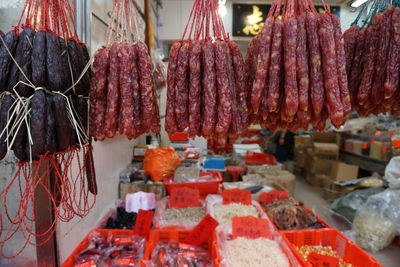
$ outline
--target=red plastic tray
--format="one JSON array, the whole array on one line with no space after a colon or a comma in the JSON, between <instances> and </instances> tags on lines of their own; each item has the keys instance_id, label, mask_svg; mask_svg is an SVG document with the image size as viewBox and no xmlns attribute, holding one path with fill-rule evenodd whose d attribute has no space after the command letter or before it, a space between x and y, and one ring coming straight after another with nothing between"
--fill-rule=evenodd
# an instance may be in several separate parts
<instances>
[{"instance_id":1,"label":"red plastic tray","mask_svg":"<svg viewBox=\"0 0 400 267\"><path fill-rule=\"evenodd\" d=\"M250 166L257 165L269 164L270 165L276 165L276 158L272 155L263 153L259 153L251 151L247 151L245 155L245 164Z\"/></svg>"},{"instance_id":2,"label":"red plastic tray","mask_svg":"<svg viewBox=\"0 0 400 267\"><path fill-rule=\"evenodd\" d=\"M188 236L191 231L189 230L184 230L162 229L154 230L150 233L149 241L147 242L143 260L150 260L153 250L158 242L178 241L181 242ZM216 247L213 234L211 235L208 240L200 246L209 250L211 259L214 261L214 266L218 266L217 260Z\"/></svg>"},{"instance_id":3,"label":"red plastic tray","mask_svg":"<svg viewBox=\"0 0 400 267\"><path fill-rule=\"evenodd\" d=\"M110 232L112 236L121 235L134 235L134 230L126 230L100 229L96 229L94 230L93 230L88 234L86 236L79 244L71 254L62 265L62 267L73 267L76 259L74 258L78 255L85 249L87 248L88 244L88 238L90 234L90 233L95 232L101 233L104 237L108 237Z\"/></svg>"},{"instance_id":4,"label":"red plastic tray","mask_svg":"<svg viewBox=\"0 0 400 267\"><path fill-rule=\"evenodd\" d=\"M216 178L215 179L214 181L205 181L193 182L177 183L173 182L173 177L171 177L165 181L164 180L164 184L169 195L173 188L189 187L190 188L199 190L200 194L204 196L204 195L211 194L218 194L219 192L219 186L220 184L223 180L222 176L220 172L202 172L201 171L200 176L205 176L210 175Z\"/></svg>"},{"instance_id":5,"label":"red plastic tray","mask_svg":"<svg viewBox=\"0 0 400 267\"><path fill-rule=\"evenodd\" d=\"M281 233L286 239L293 252L302 264L302 266L311 267L313 266L309 263L298 253L296 248L304 245L319 246L329 246L338 253L339 256L342 257L345 262L351 264L355 267L383 267L383 265L378 262L361 248L355 244L336 229L319 229L317 230L285 231Z\"/></svg>"},{"instance_id":6,"label":"red plastic tray","mask_svg":"<svg viewBox=\"0 0 400 267\"><path fill-rule=\"evenodd\" d=\"M189 139L189 134L186 132L177 132L175 133L169 134L169 137L170 141L175 142L187 142Z\"/></svg>"}]
</instances>

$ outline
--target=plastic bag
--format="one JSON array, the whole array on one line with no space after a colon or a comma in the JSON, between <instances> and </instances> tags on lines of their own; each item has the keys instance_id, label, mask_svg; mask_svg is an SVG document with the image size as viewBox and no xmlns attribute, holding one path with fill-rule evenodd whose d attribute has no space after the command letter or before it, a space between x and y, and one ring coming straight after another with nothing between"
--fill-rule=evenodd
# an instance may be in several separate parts
<instances>
[{"instance_id":1,"label":"plastic bag","mask_svg":"<svg viewBox=\"0 0 400 267\"><path fill-rule=\"evenodd\" d=\"M175 170L174 177L174 182L180 183L189 182L195 182L199 180L200 173L200 169L196 167L179 167Z\"/></svg>"},{"instance_id":2,"label":"plastic bag","mask_svg":"<svg viewBox=\"0 0 400 267\"><path fill-rule=\"evenodd\" d=\"M389 189L381 193L370 196L365 204L358 209L353 222L353 228L355 232L355 240L358 245L373 252L376 252L388 246L393 240L396 234L400 234L400 190L393 190Z\"/></svg>"},{"instance_id":3,"label":"plastic bag","mask_svg":"<svg viewBox=\"0 0 400 267\"><path fill-rule=\"evenodd\" d=\"M201 201L201 207L192 207L181 209L173 209L169 208L169 197L167 197L157 202L156 210L153 221L155 228L159 228L167 226L179 226L185 229L191 229L195 227L203 218L206 214L205 202Z\"/></svg>"},{"instance_id":4,"label":"plastic bag","mask_svg":"<svg viewBox=\"0 0 400 267\"><path fill-rule=\"evenodd\" d=\"M201 247L180 243L176 241L171 241L169 242L159 242L154 249L151 256L151 263L146 266L158 267L169 266L173 267L178 266L186 266L209 267L213 266L209 251Z\"/></svg>"},{"instance_id":5,"label":"plastic bag","mask_svg":"<svg viewBox=\"0 0 400 267\"><path fill-rule=\"evenodd\" d=\"M159 148L151 149L147 149L144 157L143 164L143 168L146 174L150 175L153 181L160 182L169 176L173 175L174 171L180 164L180 159L178 155L173 148L169 146Z\"/></svg>"},{"instance_id":6,"label":"plastic bag","mask_svg":"<svg viewBox=\"0 0 400 267\"><path fill-rule=\"evenodd\" d=\"M253 266L278 266L282 267L286 266L297 267L301 266L300 264L287 244L280 235L276 232L272 226L270 228L270 232L267 238L248 239L243 237L238 237L236 240L232 238L232 229L228 226L219 227L216 233L216 242L219 253L221 259L220 263L220 267Z\"/></svg>"},{"instance_id":7,"label":"plastic bag","mask_svg":"<svg viewBox=\"0 0 400 267\"><path fill-rule=\"evenodd\" d=\"M350 221L353 221L357 210L360 206L364 204L370 196L384 191L384 188L370 188L366 189L356 190L342 197L335 200L331 205L331 209L343 216Z\"/></svg>"},{"instance_id":8,"label":"plastic bag","mask_svg":"<svg viewBox=\"0 0 400 267\"><path fill-rule=\"evenodd\" d=\"M385 178L389 183L389 187L392 188L400 188L400 156L396 156L398 157L393 157L387 165L385 169Z\"/></svg>"}]
</instances>

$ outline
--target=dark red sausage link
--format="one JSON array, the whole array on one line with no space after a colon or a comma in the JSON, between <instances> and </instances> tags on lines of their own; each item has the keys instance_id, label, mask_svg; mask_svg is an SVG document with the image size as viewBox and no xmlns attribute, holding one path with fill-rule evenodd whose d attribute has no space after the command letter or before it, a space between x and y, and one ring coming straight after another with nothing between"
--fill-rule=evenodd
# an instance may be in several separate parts
<instances>
[{"instance_id":1,"label":"dark red sausage link","mask_svg":"<svg viewBox=\"0 0 400 267\"><path fill-rule=\"evenodd\" d=\"M8 134L9 136L9 131L5 130L7 123L11 120L10 116L12 115L13 111L13 105L15 101L15 100L12 96L8 95L5 95L1 102L0 111L0 160L4 158L6 156L7 152L7 144L6 139ZM12 138L10 135L8 140L12 140Z\"/></svg>"},{"instance_id":2,"label":"dark red sausage link","mask_svg":"<svg viewBox=\"0 0 400 267\"><path fill-rule=\"evenodd\" d=\"M232 57L236 87L237 92L236 94L239 107L242 125L240 135L244 134L247 130L248 125L249 121L248 115L249 111L247 105L247 101L246 78L245 73L244 62L243 57L240 49L236 43L232 41L228 41L228 43Z\"/></svg>"},{"instance_id":3,"label":"dark red sausage link","mask_svg":"<svg viewBox=\"0 0 400 267\"><path fill-rule=\"evenodd\" d=\"M215 129L216 135L219 137L226 136L232 119L232 89L229 81L228 72L227 74L228 57L227 53L228 49L226 42L222 41L216 41L214 44L215 53L216 73L217 79L218 101L218 120Z\"/></svg>"},{"instance_id":4,"label":"dark red sausage link","mask_svg":"<svg viewBox=\"0 0 400 267\"><path fill-rule=\"evenodd\" d=\"M174 107L176 123L179 131L183 131L188 125L189 114L188 113L188 104L189 82L189 42L186 42L181 46L179 54L176 74L175 99L176 102Z\"/></svg>"},{"instance_id":5,"label":"dark red sausage link","mask_svg":"<svg viewBox=\"0 0 400 267\"><path fill-rule=\"evenodd\" d=\"M110 54L110 49L106 47L103 47L96 52L94 59L93 68L93 72L91 85L90 102L90 122L89 127L90 135L100 141L105 140L104 127L107 102L108 74L109 74L110 60L109 56Z\"/></svg>"},{"instance_id":6,"label":"dark red sausage link","mask_svg":"<svg viewBox=\"0 0 400 267\"><path fill-rule=\"evenodd\" d=\"M46 116L47 114L46 123L45 146L45 152L49 152L52 153L57 151L57 146L55 122L55 113L54 111L56 107L54 106L53 101L53 96L51 95L46 95Z\"/></svg>"},{"instance_id":7,"label":"dark red sausage link","mask_svg":"<svg viewBox=\"0 0 400 267\"><path fill-rule=\"evenodd\" d=\"M71 143L73 135L73 129L72 131L70 120L67 113L67 100L62 96L56 93L53 97L53 104L55 119L56 138L57 142L57 152L66 151Z\"/></svg>"},{"instance_id":8,"label":"dark red sausage link","mask_svg":"<svg viewBox=\"0 0 400 267\"><path fill-rule=\"evenodd\" d=\"M322 66L324 81L324 85L330 119L335 126L343 122L343 109L340 97L340 92L338 80L336 57L334 34L333 26L329 14L321 14L318 23L319 28L318 32L320 37L322 56Z\"/></svg>"},{"instance_id":9,"label":"dark red sausage link","mask_svg":"<svg viewBox=\"0 0 400 267\"><path fill-rule=\"evenodd\" d=\"M43 90L37 90L32 97L31 101L30 124L30 128L32 140L32 144L31 148L32 150L32 154L36 156L43 155L46 151L45 152L46 137L47 115L47 110L46 95Z\"/></svg>"},{"instance_id":10,"label":"dark red sausage link","mask_svg":"<svg viewBox=\"0 0 400 267\"><path fill-rule=\"evenodd\" d=\"M209 40L204 43L202 51L203 51L203 55L202 62L204 67L203 76L203 83L204 97L203 104L204 102L202 133L205 137L212 137L214 133L217 117L217 94L216 73L216 69L215 65L216 61L214 51L214 47L211 41Z\"/></svg>"},{"instance_id":11,"label":"dark red sausage link","mask_svg":"<svg viewBox=\"0 0 400 267\"><path fill-rule=\"evenodd\" d=\"M177 41L173 43L169 53L169 58L167 76L167 97L165 125L165 130L169 133L173 133L177 131L177 127L176 124L174 111L175 105L175 98L176 92L175 94L176 86L175 88L176 83L177 73L176 74L179 52L181 45L181 41Z\"/></svg>"},{"instance_id":12,"label":"dark red sausage link","mask_svg":"<svg viewBox=\"0 0 400 267\"><path fill-rule=\"evenodd\" d=\"M141 117L142 121L142 131L149 131L154 123L154 119L156 115L155 96L155 92L153 79L152 74L152 64L148 50L147 46L143 42L139 42L135 45L138 59L138 65L139 83L141 95L141 109L142 113Z\"/></svg>"},{"instance_id":13,"label":"dark red sausage link","mask_svg":"<svg viewBox=\"0 0 400 267\"><path fill-rule=\"evenodd\" d=\"M251 98L252 108L254 113L258 114L261 104L265 101L267 97L264 93L267 83L267 79L268 71L270 64L271 38L272 33L274 25L274 17L268 17L265 23L263 30L264 34L260 36L258 41L259 45L259 53L257 59L256 66L256 71L252 89L252 94Z\"/></svg>"},{"instance_id":14,"label":"dark red sausage link","mask_svg":"<svg viewBox=\"0 0 400 267\"><path fill-rule=\"evenodd\" d=\"M193 41L190 43L189 62L190 75L189 84L189 136L194 137L201 134L201 95L202 91L201 80L201 59L202 45L202 41Z\"/></svg>"},{"instance_id":15,"label":"dark red sausage link","mask_svg":"<svg viewBox=\"0 0 400 267\"><path fill-rule=\"evenodd\" d=\"M370 97L371 90L374 74L374 66L376 63L376 56L379 39L380 25L382 18L382 13L377 13L373 18L372 23L367 29L367 36L365 45L364 50L364 56L365 58L360 85L358 91L357 100L359 105L374 104L372 103L367 103Z\"/></svg>"},{"instance_id":16,"label":"dark red sausage link","mask_svg":"<svg viewBox=\"0 0 400 267\"><path fill-rule=\"evenodd\" d=\"M363 67L363 56L365 40L365 33L366 29L365 28L361 30L360 29L358 36L357 35L357 40L353 62L353 66L358 66L353 68L352 67L349 79L349 88L352 104L353 105L358 102L357 101L358 89L360 82L361 78L361 74Z\"/></svg>"},{"instance_id":17,"label":"dark red sausage link","mask_svg":"<svg viewBox=\"0 0 400 267\"><path fill-rule=\"evenodd\" d=\"M134 55L135 51L131 49L130 45L124 42L121 46L119 55L120 71L119 75L121 100L120 106L119 125L119 133L126 135L130 139L134 137L134 121L133 112L134 108L133 106L134 102L133 101L132 70L135 64L134 59Z\"/></svg>"},{"instance_id":18,"label":"dark red sausage link","mask_svg":"<svg viewBox=\"0 0 400 267\"><path fill-rule=\"evenodd\" d=\"M398 90L399 82L400 53L400 8L396 7L393 12L392 16L391 25L391 33L389 53L389 57L387 62L386 77L384 86L385 90L385 99L389 98Z\"/></svg>"},{"instance_id":19,"label":"dark red sausage link","mask_svg":"<svg viewBox=\"0 0 400 267\"><path fill-rule=\"evenodd\" d=\"M11 65L12 60L10 55L9 54L9 53L14 54L17 45L18 39L19 36L13 31L9 31L4 37L2 43L1 41L0 54L0 92L4 91L6 88L9 76Z\"/></svg>"},{"instance_id":20,"label":"dark red sausage link","mask_svg":"<svg viewBox=\"0 0 400 267\"><path fill-rule=\"evenodd\" d=\"M316 114L320 113L323 107L325 99L324 87L322 74L321 59L320 41L319 41L317 20L318 20L317 16L310 12L308 12L306 18L307 43L309 48L309 56L310 76L310 80L311 100L313 112Z\"/></svg>"},{"instance_id":21,"label":"dark red sausage link","mask_svg":"<svg viewBox=\"0 0 400 267\"><path fill-rule=\"evenodd\" d=\"M110 47L109 57L109 61L110 61L108 77L107 98L107 107L105 115L104 128L104 133L106 137L111 138L115 136L117 129L117 125L119 113L120 87L119 75L120 71L119 60L119 55L122 44L120 43L115 43Z\"/></svg>"},{"instance_id":22,"label":"dark red sausage link","mask_svg":"<svg viewBox=\"0 0 400 267\"><path fill-rule=\"evenodd\" d=\"M340 92L340 96L343 108L343 114L345 118L351 111L351 103L346 70L346 58L344 46L344 42L340 26L340 21L338 17L332 14L331 13L331 18L334 30L335 45L336 51L336 60L337 66L338 80Z\"/></svg>"},{"instance_id":23,"label":"dark red sausage link","mask_svg":"<svg viewBox=\"0 0 400 267\"><path fill-rule=\"evenodd\" d=\"M131 52L133 56L133 61L131 77L132 81L133 99L133 118L134 126L133 124L134 129L133 130L134 138L138 137L143 131L142 132L141 113L141 95L139 83L139 79L138 68L140 67L138 64L137 55L135 46L131 46Z\"/></svg>"},{"instance_id":24,"label":"dark red sausage link","mask_svg":"<svg viewBox=\"0 0 400 267\"><path fill-rule=\"evenodd\" d=\"M32 60L31 58L32 66L32 82L36 87L40 87L45 86L47 82L46 61L46 55L47 51L46 46L46 32L40 31L35 34L33 41Z\"/></svg>"},{"instance_id":25,"label":"dark red sausage link","mask_svg":"<svg viewBox=\"0 0 400 267\"><path fill-rule=\"evenodd\" d=\"M61 50L59 40L57 36L52 32L46 32L46 60L47 78L48 76L47 83L48 88L52 91L61 91L65 88L65 84L63 78L62 72L68 71L61 65Z\"/></svg>"},{"instance_id":26,"label":"dark red sausage link","mask_svg":"<svg viewBox=\"0 0 400 267\"><path fill-rule=\"evenodd\" d=\"M384 86L386 70L386 64L389 50L390 34L391 17L395 7L391 7L384 12L380 29L378 49L377 51L375 67L375 72L370 101L372 103L378 105L383 101L384 97Z\"/></svg>"},{"instance_id":27,"label":"dark red sausage link","mask_svg":"<svg viewBox=\"0 0 400 267\"><path fill-rule=\"evenodd\" d=\"M355 54L355 50L357 42L357 37L360 30L359 26L357 24L353 24L350 28L345 31L343 35L344 42L344 46L346 58L346 72L349 78L350 75L353 63L354 56Z\"/></svg>"},{"instance_id":28,"label":"dark red sausage link","mask_svg":"<svg viewBox=\"0 0 400 267\"><path fill-rule=\"evenodd\" d=\"M282 71L283 55L283 36L282 38L283 30L283 23L281 19L277 18L274 24L272 40L271 49L271 56L269 69L268 76L269 76L268 83L268 108L269 112L277 112L278 108L280 96L280 90L282 82L281 71Z\"/></svg>"},{"instance_id":29,"label":"dark red sausage link","mask_svg":"<svg viewBox=\"0 0 400 267\"><path fill-rule=\"evenodd\" d=\"M306 111L308 110L308 104L310 87L309 74L309 68L307 42L307 34L305 26L306 14L307 13L303 13L298 20L298 33L297 38L296 57L297 77L299 100L299 110Z\"/></svg>"},{"instance_id":30,"label":"dark red sausage link","mask_svg":"<svg viewBox=\"0 0 400 267\"><path fill-rule=\"evenodd\" d=\"M284 49L284 56L285 78L285 96L284 100L286 105L286 113L288 117L293 117L296 113L298 109L299 101L299 96L298 91L296 69L297 71L296 60L296 47L298 31L297 20L296 18L289 18L284 21L284 33L283 37Z\"/></svg>"}]
</instances>

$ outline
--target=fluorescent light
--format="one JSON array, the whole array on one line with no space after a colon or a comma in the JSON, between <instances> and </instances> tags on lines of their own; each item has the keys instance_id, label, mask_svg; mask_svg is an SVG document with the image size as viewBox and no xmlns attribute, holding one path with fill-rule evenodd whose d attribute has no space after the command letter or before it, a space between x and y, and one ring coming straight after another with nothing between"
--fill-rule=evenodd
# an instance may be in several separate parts
<instances>
[{"instance_id":1,"label":"fluorescent light","mask_svg":"<svg viewBox=\"0 0 400 267\"><path fill-rule=\"evenodd\" d=\"M358 7L367 2L369 0L358 0L354 1L351 5L351 7L357 8Z\"/></svg>"}]
</instances>

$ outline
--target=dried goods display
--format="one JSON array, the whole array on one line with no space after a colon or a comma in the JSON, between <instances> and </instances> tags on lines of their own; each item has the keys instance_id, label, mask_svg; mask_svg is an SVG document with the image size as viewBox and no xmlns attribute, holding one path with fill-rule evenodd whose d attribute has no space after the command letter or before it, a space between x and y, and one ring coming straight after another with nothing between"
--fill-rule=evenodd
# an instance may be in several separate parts
<instances>
[{"instance_id":1,"label":"dried goods display","mask_svg":"<svg viewBox=\"0 0 400 267\"><path fill-rule=\"evenodd\" d=\"M149 131L156 133L160 131L160 119L158 103L153 76L152 61L147 47L143 42L143 34L140 30L141 26L139 21L135 0L117 0L114 4L107 35L107 44L95 52L93 67L93 72L90 91L90 110L89 121L90 135L98 141L102 141L106 138L112 138L118 133L125 136L129 139L135 138Z\"/></svg>"},{"instance_id":2,"label":"dried goods display","mask_svg":"<svg viewBox=\"0 0 400 267\"><path fill-rule=\"evenodd\" d=\"M151 262L152 266L158 267L167 266L175 267L180 266L189 266L210 267L214 265L211 260L209 251L201 247L191 245L182 243L175 241L171 241L169 242L161 242L157 243L151 255Z\"/></svg>"},{"instance_id":3,"label":"dried goods display","mask_svg":"<svg viewBox=\"0 0 400 267\"><path fill-rule=\"evenodd\" d=\"M281 199L269 204L263 202L262 205L265 209L268 215L275 225L279 230L292 230L296 229L319 228L323 228L324 226L317 222L315 214L310 210L305 207L303 203L300 202L293 199Z\"/></svg>"},{"instance_id":4,"label":"dried goods display","mask_svg":"<svg viewBox=\"0 0 400 267\"><path fill-rule=\"evenodd\" d=\"M213 0L195 0L190 17L181 40L174 42L170 50L167 78L167 98L165 130L170 134L181 131L187 131L191 137L200 136L215 140L219 144L225 144L228 136L242 137L246 132L248 124L246 99L245 76L243 65L243 60L240 49L234 42L230 40L224 29L221 18L218 12L217 1Z\"/></svg>"},{"instance_id":5,"label":"dried goods display","mask_svg":"<svg viewBox=\"0 0 400 267\"><path fill-rule=\"evenodd\" d=\"M352 105L361 116L390 112L396 115L400 114L400 110L397 104L400 96L399 89L400 43L400 8L395 6L389 6L387 1L374 1L370 10L366 15L366 20L359 22L360 17L367 8L363 8L355 21L351 26L344 34L344 42L346 54L346 67L349 80L349 87Z\"/></svg>"},{"instance_id":6,"label":"dried goods display","mask_svg":"<svg viewBox=\"0 0 400 267\"><path fill-rule=\"evenodd\" d=\"M351 106L345 66L345 53L340 26L339 18L330 13L330 8L324 4L325 13L318 13L311 1L297 1L289 0L284 2L283 7L281 1L275 1L272 5L262 30L249 44L245 64L247 83L250 87L247 99L251 123L258 123L273 130L289 128L292 132L301 129L307 129L310 123L315 130L322 131L325 127L326 120L330 119L335 128L343 125L351 110Z\"/></svg>"},{"instance_id":7,"label":"dried goods display","mask_svg":"<svg viewBox=\"0 0 400 267\"><path fill-rule=\"evenodd\" d=\"M226 262L226 266L234 267L247 266L273 266L286 267L290 266L289 261L287 257L282 250L278 242L267 238L262 238L250 239L243 237L239 237L234 239L225 241L222 252L224 256Z\"/></svg>"},{"instance_id":8,"label":"dried goods display","mask_svg":"<svg viewBox=\"0 0 400 267\"><path fill-rule=\"evenodd\" d=\"M305 245L303 246L297 248L297 249L299 253L305 260L309 259L310 254L315 253L320 255L324 255L333 257L337 259L339 263L335 266L344 267L352 267L353 265L349 263L346 263L338 254L338 253L329 246L313 246Z\"/></svg>"},{"instance_id":9,"label":"dried goods display","mask_svg":"<svg viewBox=\"0 0 400 267\"><path fill-rule=\"evenodd\" d=\"M232 223L232 218L235 217L251 216L255 217L259 217L259 212L258 214L257 208L252 205L241 205L243 204L231 203L233 204L224 205L220 204L216 205L213 208L212 216L222 225L228 225Z\"/></svg>"},{"instance_id":10,"label":"dried goods display","mask_svg":"<svg viewBox=\"0 0 400 267\"><path fill-rule=\"evenodd\" d=\"M108 234L104 230L100 232L94 231L89 234L86 247L81 253L77 255L73 266L140 266L140 261L144 254L146 239L128 232L115 235L111 230Z\"/></svg>"},{"instance_id":11,"label":"dried goods display","mask_svg":"<svg viewBox=\"0 0 400 267\"><path fill-rule=\"evenodd\" d=\"M4 253L11 245L16 233L23 231L26 242L21 248L13 247L13 256L20 254L28 243L37 245L33 239L40 235L44 243L51 237L55 229L57 221L69 221L76 215L81 217L86 216L94 204L97 189L92 152L87 124L88 103L87 98L90 87L90 66L87 46L79 40L76 33L74 8L69 1L53 0L26 0L19 22L12 31L0 37L0 160L11 150L19 162L14 175L1 193L1 199L4 210L0 219L8 225L0 239L1 256L5 258L12 257L10 253ZM50 198L54 216L53 224L43 232L35 232L35 190L40 190ZM10 199L17 202L18 211L11 210Z\"/></svg>"}]
</instances>

